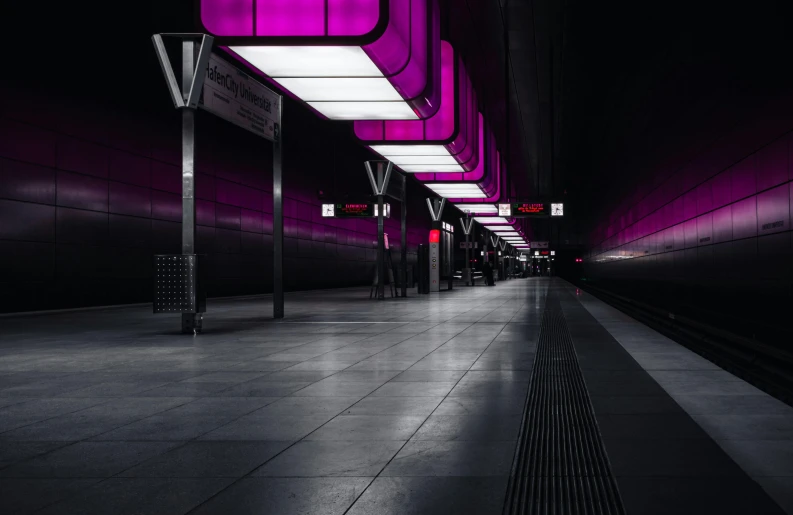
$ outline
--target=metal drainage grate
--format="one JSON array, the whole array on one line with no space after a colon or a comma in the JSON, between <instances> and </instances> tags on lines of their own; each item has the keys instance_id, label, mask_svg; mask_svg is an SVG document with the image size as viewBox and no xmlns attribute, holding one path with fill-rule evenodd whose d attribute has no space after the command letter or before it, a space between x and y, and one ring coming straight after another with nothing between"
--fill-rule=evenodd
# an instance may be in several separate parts
<instances>
[{"instance_id":1,"label":"metal drainage grate","mask_svg":"<svg viewBox=\"0 0 793 515\"><path fill-rule=\"evenodd\" d=\"M549 295L544 313L520 437L504 509L505 514L576 514L623 515L625 511L614 479L612 475L585 383L559 301Z\"/></svg>"}]
</instances>

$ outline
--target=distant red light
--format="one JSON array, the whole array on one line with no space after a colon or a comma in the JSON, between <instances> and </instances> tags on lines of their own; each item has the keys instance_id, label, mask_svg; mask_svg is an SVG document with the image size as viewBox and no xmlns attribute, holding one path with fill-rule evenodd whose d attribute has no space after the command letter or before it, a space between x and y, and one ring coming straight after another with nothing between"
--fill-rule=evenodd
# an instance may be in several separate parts
<instances>
[{"instance_id":1,"label":"distant red light","mask_svg":"<svg viewBox=\"0 0 793 515\"><path fill-rule=\"evenodd\" d=\"M429 242L432 243L439 243L440 241L440 230L434 229L430 230L429 237Z\"/></svg>"}]
</instances>

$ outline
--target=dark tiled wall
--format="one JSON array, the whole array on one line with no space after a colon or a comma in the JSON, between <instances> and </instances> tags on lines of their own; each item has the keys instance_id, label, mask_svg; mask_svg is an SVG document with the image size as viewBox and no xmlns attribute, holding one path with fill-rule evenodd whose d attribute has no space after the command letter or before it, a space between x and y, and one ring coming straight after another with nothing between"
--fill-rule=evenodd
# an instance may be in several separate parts
<instances>
[{"instance_id":1,"label":"dark tiled wall","mask_svg":"<svg viewBox=\"0 0 793 515\"><path fill-rule=\"evenodd\" d=\"M789 313L793 294L793 210L791 203L793 196L793 136L790 132L790 120L742 126L706 149L679 170L636 195L596 230L586 266L586 278L595 284L676 313L686 315L741 334L781 345L790 341Z\"/></svg>"},{"instance_id":2,"label":"dark tiled wall","mask_svg":"<svg viewBox=\"0 0 793 515\"><path fill-rule=\"evenodd\" d=\"M5 89L0 128L0 265L0 311L20 311L149 301L152 255L180 252L181 227L180 130L179 113L166 107L151 112L74 97L33 93L20 89ZM326 123L289 101L285 110L285 279L287 290L338 287L369 283L374 269L376 221L322 219L317 191L360 198L369 194L362 161L373 158L349 138L346 126ZM272 286L272 144L200 111L197 117L197 251L209 255L210 297L269 292ZM416 246L425 235L428 224L422 193L411 184L409 259L414 259ZM394 217L386 222L396 261L399 255L399 205L394 203Z\"/></svg>"}]
</instances>

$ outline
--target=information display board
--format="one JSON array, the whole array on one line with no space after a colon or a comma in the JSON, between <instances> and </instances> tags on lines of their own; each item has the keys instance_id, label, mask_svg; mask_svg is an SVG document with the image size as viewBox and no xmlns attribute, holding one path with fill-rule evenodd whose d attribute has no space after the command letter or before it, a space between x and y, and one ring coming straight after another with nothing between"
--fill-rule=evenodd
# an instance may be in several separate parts
<instances>
[{"instance_id":1,"label":"information display board","mask_svg":"<svg viewBox=\"0 0 793 515\"><path fill-rule=\"evenodd\" d=\"M348 218L369 218L378 216L378 208L377 203L367 202L361 203L346 203L322 204L322 217ZM384 203L384 218L390 217L390 204Z\"/></svg>"},{"instance_id":2,"label":"information display board","mask_svg":"<svg viewBox=\"0 0 793 515\"><path fill-rule=\"evenodd\" d=\"M499 216L510 217L543 217L548 216L549 210L549 205L541 202L531 202L527 203L520 203L498 204Z\"/></svg>"},{"instance_id":3,"label":"information display board","mask_svg":"<svg viewBox=\"0 0 793 515\"><path fill-rule=\"evenodd\" d=\"M498 204L498 215L503 217L522 218L544 218L550 216L563 216L563 204L559 203L535 202L522 202L518 203L510 203Z\"/></svg>"}]
</instances>

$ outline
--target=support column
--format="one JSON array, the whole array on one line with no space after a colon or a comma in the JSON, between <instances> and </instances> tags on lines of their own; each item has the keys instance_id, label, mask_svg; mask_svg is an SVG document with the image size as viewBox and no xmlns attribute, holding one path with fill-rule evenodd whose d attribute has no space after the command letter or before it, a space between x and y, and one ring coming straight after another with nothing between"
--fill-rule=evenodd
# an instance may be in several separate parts
<instances>
[{"instance_id":1,"label":"support column","mask_svg":"<svg viewBox=\"0 0 793 515\"><path fill-rule=\"evenodd\" d=\"M281 122L283 115L283 98L279 96L279 103L278 110L279 116L278 125L275 129L273 152L273 317L277 319L284 318L285 313L284 306L283 265L283 235L284 231L283 214L282 154L283 127Z\"/></svg>"},{"instance_id":2,"label":"support column","mask_svg":"<svg viewBox=\"0 0 793 515\"><path fill-rule=\"evenodd\" d=\"M384 199L382 194L378 194L377 198L378 214L377 218L378 224L377 263L377 272L378 276L377 289L377 300L384 300L384 284L386 279L385 274L385 254L384 231ZM382 163L378 163L376 172L377 176L377 184L380 185L384 183L384 172Z\"/></svg>"},{"instance_id":3,"label":"support column","mask_svg":"<svg viewBox=\"0 0 793 515\"><path fill-rule=\"evenodd\" d=\"M406 296L408 273L407 254L407 202L406 177L402 174L402 189L403 193L401 205L401 266L402 272L401 295L404 299Z\"/></svg>"},{"instance_id":4,"label":"support column","mask_svg":"<svg viewBox=\"0 0 793 515\"><path fill-rule=\"evenodd\" d=\"M194 255L196 230L195 221L195 186L194 182L195 154L195 109L181 108L182 118L182 255ZM197 51L196 43L192 41L182 41L182 94L185 99L189 97L194 75L195 60ZM201 331L203 314L199 313L182 313L181 320L182 333L189 334L194 334Z\"/></svg>"}]
</instances>

